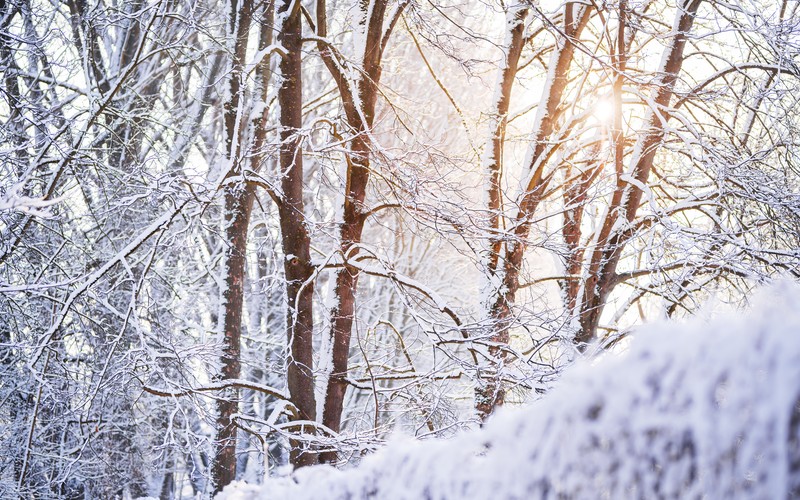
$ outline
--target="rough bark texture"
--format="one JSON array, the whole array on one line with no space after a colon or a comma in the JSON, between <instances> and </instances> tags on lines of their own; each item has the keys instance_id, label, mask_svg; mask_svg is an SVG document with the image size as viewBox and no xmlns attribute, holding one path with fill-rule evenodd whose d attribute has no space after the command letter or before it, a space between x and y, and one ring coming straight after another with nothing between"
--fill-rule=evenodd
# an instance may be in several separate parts
<instances>
[{"instance_id":1,"label":"rough bark texture","mask_svg":"<svg viewBox=\"0 0 800 500\"><path fill-rule=\"evenodd\" d=\"M299 3L286 0L277 4L278 17L284 17L283 28L278 35L278 41L287 52L281 59L280 70L283 82L278 94L280 109L280 135L281 143L279 162L283 176L281 180L282 198L279 210L287 294L287 339L289 347L289 358L287 362L287 383L291 400L298 410L297 419L311 421L316 420L313 368L313 280L313 267L310 261L310 239L305 222L303 195L303 183L304 177L302 147L298 133L302 125L301 20ZM317 457L312 450L303 450L301 441L291 440L290 462L296 467L311 465L317 462Z\"/></svg>"},{"instance_id":2,"label":"rough bark texture","mask_svg":"<svg viewBox=\"0 0 800 500\"><path fill-rule=\"evenodd\" d=\"M229 180L224 189L224 233L226 245L224 260L223 320L222 329L223 336L222 369L220 378L224 380L240 378L241 369L240 358L242 318L243 312L247 235L254 194L252 188L247 186L241 176L242 146L236 124L241 101L242 81L242 69L247 49L247 38L253 6L247 1L240 6L235 1L231 3L230 22L231 32L235 34L235 46L229 82L230 98L225 104L224 115L226 146L230 163ZM215 492L219 492L236 478L236 443L237 427L231 419L232 415L238 412L239 396L237 389L228 388L217 401L217 437L212 472Z\"/></svg>"},{"instance_id":3,"label":"rough bark texture","mask_svg":"<svg viewBox=\"0 0 800 500\"><path fill-rule=\"evenodd\" d=\"M581 228L588 191L595 177L592 171L587 171L579 174L573 182L569 182L565 187L563 198L565 207L562 234L567 251L565 263L566 278L561 285L565 300L565 306L569 314L573 314L577 305L581 282L580 278L584 255L584 248L581 244ZM572 175L571 168L565 173L569 179Z\"/></svg>"},{"instance_id":4,"label":"rough bark texture","mask_svg":"<svg viewBox=\"0 0 800 500\"><path fill-rule=\"evenodd\" d=\"M244 290L247 234L253 198L252 190L239 184L238 191L234 185L225 190L225 236L228 247L225 254L226 266L224 301L223 346L221 379L239 379L241 374L240 357L242 314L244 299ZM236 478L236 439L237 429L230 417L239 410L239 389L228 388L217 401L217 444L212 473L216 491L220 490Z\"/></svg>"}]
</instances>

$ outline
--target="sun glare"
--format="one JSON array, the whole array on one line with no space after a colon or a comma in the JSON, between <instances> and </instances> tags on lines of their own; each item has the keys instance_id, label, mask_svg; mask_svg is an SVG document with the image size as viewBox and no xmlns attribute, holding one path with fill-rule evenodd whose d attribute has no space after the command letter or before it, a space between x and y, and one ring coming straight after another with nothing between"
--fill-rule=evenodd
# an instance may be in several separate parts
<instances>
[{"instance_id":1,"label":"sun glare","mask_svg":"<svg viewBox=\"0 0 800 500\"><path fill-rule=\"evenodd\" d=\"M604 123L610 123L613 121L614 113L614 102L609 98L604 97L597 100L593 107L592 113L597 120Z\"/></svg>"}]
</instances>

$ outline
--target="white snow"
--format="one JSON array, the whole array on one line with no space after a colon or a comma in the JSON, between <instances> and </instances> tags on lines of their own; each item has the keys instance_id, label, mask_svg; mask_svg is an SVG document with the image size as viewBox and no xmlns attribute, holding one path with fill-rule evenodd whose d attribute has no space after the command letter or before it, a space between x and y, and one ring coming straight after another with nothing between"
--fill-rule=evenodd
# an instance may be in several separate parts
<instances>
[{"instance_id":1,"label":"white snow","mask_svg":"<svg viewBox=\"0 0 800 500\"><path fill-rule=\"evenodd\" d=\"M282 498L300 499L408 499L667 498L784 498L800 496L800 286L782 282L757 295L750 313L725 313L712 320L694 319L686 323L667 322L646 327L635 333L625 352L574 365L551 392L541 400L520 409L501 412L483 428L448 440L415 441L401 436L351 470L341 471L325 466L302 469L290 477L272 479L262 486L234 483L216 498L223 500Z\"/></svg>"}]
</instances>

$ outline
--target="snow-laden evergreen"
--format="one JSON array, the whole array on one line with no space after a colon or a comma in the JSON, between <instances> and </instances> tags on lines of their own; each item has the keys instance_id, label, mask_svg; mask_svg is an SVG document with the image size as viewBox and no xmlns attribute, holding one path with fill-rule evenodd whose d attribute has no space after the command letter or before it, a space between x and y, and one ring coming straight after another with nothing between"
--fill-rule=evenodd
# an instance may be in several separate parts
<instances>
[{"instance_id":1,"label":"snow-laden evergreen","mask_svg":"<svg viewBox=\"0 0 800 500\"><path fill-rule=\"evenodd\" d=\"M800 287L783 283L757 295L748 314L720 313L714 320L694 319L686 323L666 322L639 329L623 352L574 366L550 394L525 408L502 412L482 429L450 440L417 441L398 437L382 451L364 459L359 467L343 471L324 466L303 469L290 477L274 479L259 487L238 483L225 490L217 500L272 499L380 499L695 498L790 498L800 494Z\"/></svg>"}]
</instances>

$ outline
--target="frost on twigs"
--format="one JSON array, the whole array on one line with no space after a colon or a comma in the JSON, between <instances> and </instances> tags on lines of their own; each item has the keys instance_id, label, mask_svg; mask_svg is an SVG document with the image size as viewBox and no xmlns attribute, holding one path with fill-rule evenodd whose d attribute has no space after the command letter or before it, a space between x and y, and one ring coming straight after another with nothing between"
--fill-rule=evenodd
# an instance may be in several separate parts
<instances>
[{"instance_id":1,"label":"frost on twigs","mask_svg":"<svg viewBox=\"0 0 800 500\"><path fill-rule=\"evenodd\" d=\"M711 321L694 320L688 324L665 323L642 328L625 353L609 355L597 362L574 366L547 397L521 410L502 412L483 429L446 441L396 440L352 470L338 471L328 467L310 467L290 477L270 480L262 487L237 484L223 491L219 500L275 498L312 499L379 498L383 499L594 498L791 498L800 492L800 287L783 283L757 295L753 309L745 315L728 314Z\"/></svg>"}]
</instances>

